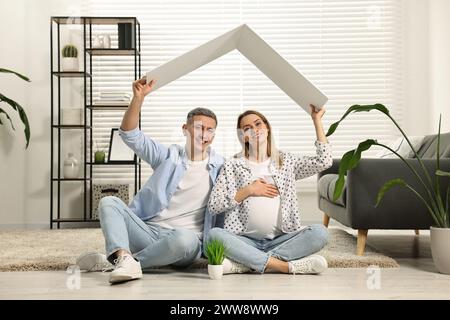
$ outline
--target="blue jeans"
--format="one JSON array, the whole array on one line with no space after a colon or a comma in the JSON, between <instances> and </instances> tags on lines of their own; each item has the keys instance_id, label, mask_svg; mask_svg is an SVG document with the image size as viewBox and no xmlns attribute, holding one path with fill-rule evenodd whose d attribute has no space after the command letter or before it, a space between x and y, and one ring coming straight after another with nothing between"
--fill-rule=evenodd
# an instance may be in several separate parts
<instances>
[{"instance_id":1,"label":"blue jeans","mask_svg":"<svg viewBox=\"0 0 450 320\"><path fill-rule=\"evenodd\" d=\"M320 224L314 224L296 232L281 235L271 240L269 239L257 240L244 236L237 235L224 229L218 228L213 228L208 234L208 240L216 239L222 241L225 245L227 252L227 257L252 269L263 273L266 267L269 257L272 256L284 261L289 261L299 259L319 251L327 244L328 236L327 228Z\"/></svg>"},{"instance_id":2,"label":"blue jeans","mask_svg":"<svg viewBox=\"0 0 450 320\"><path fill-rule=\"evenodd\" d=\"M101 199L99 205L99 214L101 227L105 238L106 250L108 261L113 262L114 258L114 254L117 250L122 249L129 251L140 262L143 269L153 267L157 267L171 265L179 267L185 267L189 265L201 256L201 243L198 237L194 232L184 229L170 229L164 228L150 221L144 221L134 214L122 200L113 196L108 196Z\"/></svg>"}]
</instances>

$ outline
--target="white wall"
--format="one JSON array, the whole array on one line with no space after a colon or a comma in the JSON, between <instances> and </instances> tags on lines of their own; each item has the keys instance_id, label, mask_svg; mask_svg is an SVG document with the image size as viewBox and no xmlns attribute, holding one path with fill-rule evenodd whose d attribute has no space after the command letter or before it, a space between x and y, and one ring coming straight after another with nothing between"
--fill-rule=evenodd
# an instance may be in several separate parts
<instances>
[{"instance_id":1,"label":"white wall","mask_svg":"<svg viewBox=\"0 0 450 320\"><path fill-rule=\"evenodd\" d=\"M422 135L429 134L430 130L429 116L430 90L430 52L428 44L429 38L429 0L406 0L405 3L405 61L405 106L404 119L405 123L404 128L408 135Z\"/></svg>"},{"instance_id":2,"label":"white wall","mask_svg":"<svg viewBox=\"0 0 450 320\"><path fill-rule=\"evenodd\" d=\"M50 117L50 43L50 15L73 15L80 11L81 0L42 0L38 1L28 0L0 1L0 28L2 32L2 48L0 52L0 67L17 71L28 76L33 82L28 83L14 76L0 74L0 83L1 93L12 98L22 105L26 111L29 119L32 136L28 150L24 150L25 145L23 126L18 117L8 106L2 104L2 108L12 117L16 131L8 130L8 126L0 126L0 224L17 227L25 225L32 226L48 226L49 220L49 209Z\"/></svg>"},{"instance_id":3,"label":"white wall","mask_svg":"<svg viewBox=\"0 0 450 320\"><path fill-rule=\"evenodd\" d=\"M405 129L408 134L415 135L432 134L437 133L438 128L439 114L442 114L442 132L450 132L450 38L449 34L450 28L450 0L405 0L406 7L405 44L406 85L405 90L406 107L405 116Z\"/></svg>"},{"instance_id":4,"label":"white wall","mask_svg":"<svg viewBox=\"0 0 450 320\"><path fill-rule=\"evenodd\" d=\"M450 132L450 33L450 1L446 0L432 0L430 4L430 36L429 40L430 54L430 97L431 115L430 119L432 132L438 132L439 114L442 114L442 132Z\"/></svg>"},{"instance_id":5,"label":"white wall","mask_svg":"<svg viewBox=\"0 0 450 320\"><path fill-rule=\"evenodd\" d=\"M23 128L17 116L10 112L17 130L11 133L6 126L0 126L0 226L48 226L49 218L49 189L50 137L49 120L50 116L49 51L49 19L51 15L73 15L80 10L82 0L17 0L13 2L0 2L0 27L2 31L2 50L0 50L0 67L13 69L27 75L33 80L30 84L12 76L0 75L0 87L2 93L13 98L25 107L31 124L32 139L28 150L24 150ZM405 47L405 65L407 70L405 85L406 110L405 115L405 129L407 133L415 135L428 134L436 131L439 113L443 113L443 131L450 131L450 38L448 34L450 27L450 0L404 0L406 4ZM317 196L315 192L300 192L300 207L304 221L312 222L321 221L321 215L317 207Z\"/></svg>"}]
</instances>

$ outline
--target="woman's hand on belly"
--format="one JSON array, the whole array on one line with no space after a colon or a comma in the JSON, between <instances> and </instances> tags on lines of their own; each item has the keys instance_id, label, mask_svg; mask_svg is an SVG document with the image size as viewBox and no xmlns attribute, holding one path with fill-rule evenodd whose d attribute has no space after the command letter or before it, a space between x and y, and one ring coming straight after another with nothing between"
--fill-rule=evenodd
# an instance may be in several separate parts
<instances>
[{"instance_id":1,"label":"woman's hand on belly","mask_svg":"<svg viewBox=\"0 0 450 320\"><path fill-rule=\"evenodd\" d=\"M275 185L267 183L266 181L262 179L258 179L248 186L250 190L250 196L261 197L266 197L273 198L278 196L279 194L278 188Z\"/></svg>"}]
</instances>

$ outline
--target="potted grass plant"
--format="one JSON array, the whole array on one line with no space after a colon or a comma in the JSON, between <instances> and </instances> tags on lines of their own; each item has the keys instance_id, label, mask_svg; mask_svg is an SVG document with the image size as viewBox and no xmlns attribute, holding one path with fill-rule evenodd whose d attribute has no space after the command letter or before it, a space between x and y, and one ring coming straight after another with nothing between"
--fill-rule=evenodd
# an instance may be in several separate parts
<instances>
[{"instance_id":1,"label":"potted grass plant","mask_svg":"<svg viewBox=\"0 0 450 320\"><path fill-rule=\"evenodd\" d=\"M450 178L450 173L440 169L440 142L441 118L440 116L437 140L436 167L434 175L430 175L421 158L411 143L407 136L390 114L388 109L383 104L376 104L372 105L352 105L339 120L331 125L326 135L329 136L333 134L344 119L352 113L362 112L377 111L381 112L389 118L399 130L409 145L415 156L419 164L419 171L412 166L399 154L389 147L372 139L368 139L358 144L358 147L345 153L340 161L339 170L339 177L335 184L335 191L333 196L334 202L340 197L343 191L345 182L345 176L348 171L358 166L362 153L373 146L379 146L387 149L403 161L420 184L426 192L421 194L402 179L398 178L388 181L380 188L376 198L376 207L380 204L385 194L392 188L396 186L404 187L410 190L426 207L434 223L430 228L431 247L433 260L437 268L441 273L450 274L450 252L447 247L450 243L450 184L448 185L445 197L441 194L440 189L441 179ZM444 181L448 184L448 179Z\"/></svg>"},{"instance_id":2,"label":"potted grass plant","mask_svg":"<svg viewBox=\"0 0 450 320\"><path fill-rule=\"evenodd\" d=\"M222 264L225 258L226 250L223 242L219 240L214 239L206 242L205 253L208 260L208 273L211 279L216 280L221 279L223 275L223 266Z\"/></svg>"}]
</instances>

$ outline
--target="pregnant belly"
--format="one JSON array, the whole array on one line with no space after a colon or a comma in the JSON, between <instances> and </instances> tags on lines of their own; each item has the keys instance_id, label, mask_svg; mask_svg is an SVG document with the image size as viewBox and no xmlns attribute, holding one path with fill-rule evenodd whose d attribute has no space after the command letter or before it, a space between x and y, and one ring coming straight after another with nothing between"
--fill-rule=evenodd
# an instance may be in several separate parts
<instances>
[{"instance_id":1,"label":"pregnant belly","mask_svg":"<svg viewBox=\"0 0 450 320\"><path fill-rule=\"evenodd\" d=\"M267 235L273 232L277 225L280 207L280 196L274 198L262 197L252 197L249 201L249 210L248 225L247 231L252 234Z\"/></svg>"}]
</instances>

